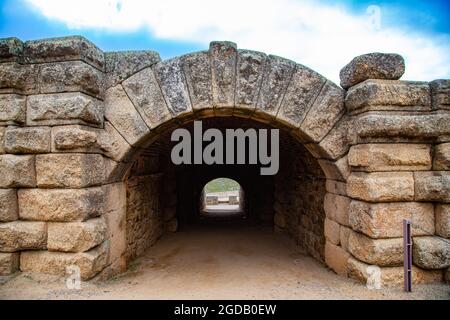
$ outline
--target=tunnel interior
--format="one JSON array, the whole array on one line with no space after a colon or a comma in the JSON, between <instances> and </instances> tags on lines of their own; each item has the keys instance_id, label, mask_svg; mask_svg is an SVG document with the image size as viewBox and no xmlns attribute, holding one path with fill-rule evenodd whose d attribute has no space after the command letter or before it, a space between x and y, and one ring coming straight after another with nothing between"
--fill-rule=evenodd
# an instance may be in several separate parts
<instances>
[{"instance_id":1,"label":"tunnel interior","mask_svg":"<svg viewBox=\"0 0 450 320\"><path fill-rule=\"evenodd\" d=\"M127 247L125 257L128 262L142 255L146 249L152 246L167 233L184 232L197 225L220 224L217 219L213 221L203 218L201 206L204 195L204 187L210 181L221 177L235 180L242 187L242 212L238 215L232 215L233 225L267 226L275 232L287 233L298 246L299 250L323 262L325 241L323 229L325 215L323 207L323 199L326 192L325 185L326 179L317 161L302 144L287 131L281 128L279 132L279 171L274 175L260 175L261 164L185 164L175 165L171 160L171 150L177 142L171 141L173 127L163 132L147 146L139 149L139 153L135 156L125 179L127 191L126 234ZM222 131L226 129L272 129L277 127L249 119L230 117L214 117L202 120L203 131L209 128L216 128ZM193 132L193 121L178 126Z\"/></svg>"}]
</instances>

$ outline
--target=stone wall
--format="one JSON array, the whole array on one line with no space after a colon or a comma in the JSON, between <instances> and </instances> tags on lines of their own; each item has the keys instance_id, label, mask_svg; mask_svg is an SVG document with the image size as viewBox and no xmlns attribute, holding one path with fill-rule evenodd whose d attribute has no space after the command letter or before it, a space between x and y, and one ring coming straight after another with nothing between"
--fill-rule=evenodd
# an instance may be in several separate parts
<instances>
[{"instance_id":1,"label":"stone wall","mask_svg":"<svg viewBox=\"0 0 450 320\"><path fill-rule=\"evenodd\" d=\"M296 242L303 251L320 261L324 261L324 253L325 243L324 228L325 214L323 204L326 191L325 184L326 178L316 159L311 156L307 150L290 138L290 142L285 144L290 147L282 153L285 156L280 157L280 171L275 177L275 202L274 206L275 214L274 218L275 230L287 232Z\"/></svg>"},{"instance_id":2,"label":"stone wall","mask_svg":"<svg viewBox=\"0 0 450 320\"><path fill-rule=\"evenodd\" d=\"M398 80L404 72L404 60L398 55L376 53L357 57L341 70L341 88L307 67L277 56L239 49L231 42L212 42L207 50L160 62L158 54L150 51L105 53L81 36L22 42L14 38L0 39L0 274L9 274L17 271L40 272L64 275L67 265L80 266L82 279L90 279L104 270L122 270L126 264L128 239L138 238L126 232L141 228L127 223L127 189L132 200L142 198L140 186L148 184L155 190L150 203L156 203L155 172L135 174L132 167L149 164L138 159L159 136L194 120L212 117L246 118L285 130L307 149L319 164L326 179L323 208L326 216L323 226L325 241L324 262L337 273L365 281L368 276L367 267L372 264L381 267L383 284L400 284L402 276L401 219L412 219L414 230L414 282L439 281L449 269L450 137L450 81L415 82ZM314 180L292 167L299 175L285 180L296 190L285 195L300 208L299 215L293 215L292 208L286 210L285 229L295 235L296 224L304 227L305 243L320 260L320 248L310 239L320 236L320 211L317 199L322 197L323 185L315 168ZM184 193L174 192L174 176L169 175L170 183L163 183L163 204L159 206L166 230L177 230L173 207L181 205ZM249 179L249 186L243 184L248 200L254 196L266 201L267 218L272 210L271 199L253 188L256 180ZM264 188L269 189L274 185L268 180ZM274 193L279 203L281 191ZM282 190L281 182L275 190Z\"/></svg>"}]
</instances>

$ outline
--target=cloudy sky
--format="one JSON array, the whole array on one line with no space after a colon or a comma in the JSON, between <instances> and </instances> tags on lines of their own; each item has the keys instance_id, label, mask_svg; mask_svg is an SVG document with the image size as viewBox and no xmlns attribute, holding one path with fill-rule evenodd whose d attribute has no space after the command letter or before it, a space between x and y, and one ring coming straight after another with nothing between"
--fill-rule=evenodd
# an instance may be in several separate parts
<instances>
[{"instance_id":1,"label":"cloudy sky","mask_svg":"<svg viewBox=\"0 0 450 320\"><path fill-rule=\"evenodd\" d=\"M286 0L119 0L0 0L0 37L17 37L24 40L79 34L88 38L104 50L111 51L116 50L149 49L158 51L164 59L194 51L206 49L211 40L229 40L237 43L239 48L252 49L285 57L308 66L338 83L339 70L355 56L370 52L394 52L402 54L406 61L406 72L403 79L414 80L431 80L439 78L450 78L450 1L384 0L365 1L347 0L342 1L328 0L314 1Z\"/></svg>"}]
</instances>

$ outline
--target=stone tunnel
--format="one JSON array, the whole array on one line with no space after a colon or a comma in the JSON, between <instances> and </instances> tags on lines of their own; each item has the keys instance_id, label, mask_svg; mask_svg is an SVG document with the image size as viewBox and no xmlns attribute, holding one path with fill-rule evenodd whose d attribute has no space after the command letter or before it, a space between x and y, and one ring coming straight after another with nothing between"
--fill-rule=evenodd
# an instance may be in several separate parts
<instances>
[{"instance_id":1,"label":"stone tunnel","mask_svg":"<svg viewBox=\"0 0 450 320\"><path fill-rule=\"evenodd\" d=\"M449 278L450 198L450 79L425 82L398 80L404 72L403 58L393 54L369 54L356 58L341 70L341 87L305 66L277 56L239 48L232 42L212 42L208 50L162 61L155 51L103 52L83 37L67 37L23 42L15 38L0 39L0 276L21 271L64 275L68 265L78 265L83 280L99 277L109 277L124 271L129 263L166 234L181 230L198 219L198 201L205 183L219 176L236 180L245 190L247 219L272 226L274 232L286 233L304 251L340 275L364 282L370 277L369 266L380 266L382 285L401 285L403 281L403 254L402 221L407 218L413 222L413 278L415 283L441 282ZM191 128L194 120L202 120L204 128L275 128L280 130L280 168L275 176L264 176L252 165L175 165L170 161L171 133L176 128Z\"/></svg>"}]
</instances>

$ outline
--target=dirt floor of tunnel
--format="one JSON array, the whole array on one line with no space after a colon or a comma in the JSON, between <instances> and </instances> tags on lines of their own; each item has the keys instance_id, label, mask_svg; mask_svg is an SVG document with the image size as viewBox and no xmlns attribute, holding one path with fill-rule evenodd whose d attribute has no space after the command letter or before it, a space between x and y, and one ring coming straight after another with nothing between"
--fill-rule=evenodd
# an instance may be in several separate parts
<instances>
[{"instance_id":1,"label":"dirt floor of tunnel","mask_svg":"<svg viewBox=\"0 0 450 320\"><path fill-rule=\"evenodd\" d=\"M34 274L19 274L8 279L4 278L0 284L0 299L444 299L448 298L448 287L444 285L415 286L414 292L407 294L400 289L378 290L369 290L363 285L352 280L340 277L312 258L301 254L291 240L282 234L274 233L270 227L256 226L236 215L231 218L206 217L194 226L190 226L177 233L165 236L140 257L131 263L127 272L105 282L83 282L81 290L70 290L66 288L64 280L49 276Z\"/></svg>"}]
</instances>

